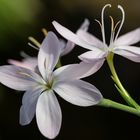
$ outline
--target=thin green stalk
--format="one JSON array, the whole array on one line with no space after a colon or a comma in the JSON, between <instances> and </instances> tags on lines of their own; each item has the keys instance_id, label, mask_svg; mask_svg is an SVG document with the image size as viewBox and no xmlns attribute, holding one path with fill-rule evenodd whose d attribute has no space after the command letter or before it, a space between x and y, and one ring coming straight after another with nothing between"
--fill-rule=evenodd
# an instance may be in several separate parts
<instances>
[{"instance_id":1,"label":"thin green stalk","mask_svg":"<svg viewBox=\"0 0 140 140\"><path fill-rule=\"evenodd\" d=\"M134 107L139 110L140 110L140 106L136 103L134 99L130 96L121 83L116 72L115 68L114 67L113 58L114 54L112 53L110 53L107 58L107 61L110 69L113 76L112 78L116 84L116 87L121 95L128 104Z\"/></svg>"},{"instance_id":2,"label":"thin green stalk","mask_svg":"<svg viewBox=\"0 0 140 140\"><path fill-rule=\"evenodd\" d=\"M105 99L102 99L99 103L98 105L97 103L97 105L105 107L118 109L123 111L128 112L135 115L140 116L140 111L132 107L125 105L124 105L120 103L118 103L114 101L107 99L103 98Z\"/></svg>"}]
</instances>

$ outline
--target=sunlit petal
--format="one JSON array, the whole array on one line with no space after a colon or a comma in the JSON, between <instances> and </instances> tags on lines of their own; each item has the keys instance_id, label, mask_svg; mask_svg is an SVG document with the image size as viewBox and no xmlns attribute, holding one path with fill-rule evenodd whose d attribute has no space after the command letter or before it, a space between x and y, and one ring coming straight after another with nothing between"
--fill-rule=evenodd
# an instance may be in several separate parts
<instances>
[{"instance_id":1,"label":"sunlit petal","mask_svg":"<svg viewBox=\"0 0 140 140\"><path fill-rule=\"evenodd\" d=\"M120 45L123 46L131 45L136 43L140 41L140 28L138 28L136 29L121 36L116 40L114 44L120 46Z\"/></svg>"},{"instance_id":2,"label":"sunlit petal","mask_svg":"<svg viewBox=\"0 0 140 140\"><path fill-rule=\"evenodd\" d=\"M80 36L81 40L82 39L90 45L93 45L99 48L104 48L105 47L102 41L101 41L93 35L91 35L91 34L87 32L82 30L78 30L77 35Z\"/></svg>"},{"instance_id":3,"label":"sunlit petal","mask_svg":"<svg viewBox=\"0 0 140 140\"><path fill-rule=\"evenodd\" d=\"M60 130L62 120L62 116L60 107L56 97L53 92L54 91L47 91L43 93L42 93L39 98L37 103L36 112L36 117L38 126L41 133L46 137L51 139L55 138L58 134Z\"/></svg>"},{"instance_id":4,"label":"sunlit petal","mask_svg":"<svg viewBox=\"0 0 140 140\"><path fill-rule=\"evenodd\" d=\"M66 28L55 21L52 22L56 30L65 38L70 41L71 41L76 44L84 48L91 50L93 50L95 46L93 46L86 43L88 42L86 42L77 35L72 32Z\"/></svg>"},{"instance_id":5,"label":"sunlit petal","mask_svg":"<svg viewBox=\"0 0 140 140\"><path fill-rule=\"evenodd\" d=\"M39 51L38 58L38 66L41 73L44 79L46 79L49 73L50 74L53 70L58 61L60 55L61 49L60 43L57 37L53 32L49 32L47 36L44 40Z\"/></svg>"},{"instance_id":6,"label":"sunlit petal","mask_svg":"<svg viewBox=\"0 0 140 140\"><path fill-rule=\"evenodd\" d=\"M97 60L102 60L106 57L108 53L103 51L99 49L96 49L96 51L89 51L80 55L79 57L78 55L79 59L80 59L85 62L91 63L92 62L99 61Z\"/></svg>"},{"instance_id":7,"label":"sunlit petal","mask_svg":"<svg viewBox=\"0 0 140 140\"><path fill-rule=\"evenodd\" d=\"M115 53L129 59L130 60L134 61L135 62L140 62L140 48L139 47L131 46L121 46L114 48L114 53Z\"/></svg>"},{"instance_id":8,"label":"sunlit petal","mask_svg":"<svg viewBox=\"0 0 140 140\"><path fill-rule=\"evenodd\" d=\"M42 83L43 81L41 77L35 73L31 71L31 70L16 66L10 65L6 65L4 66L0 66L0 82L5 85L13 89L18 90L27 90L38 84L39 82Z\"/></svg>"},{"instance_id":9,"label":"sunlit petal","mask_svg":"<svg viewBox=\"0 0 140 140\"><path fill-rule=\"evenodd\" d=\"M37 101L39 96L44 90L42 87L38 86L25 92L22 99L22 105L20 109L20 123L21 125L25 125L29 124L32 120L35 114Z\"/></svg>"},{"instance_id":10,"label":"sunlit petal","mask_svg":"<svg viewBox=\"0 0 140 140\"><path fill-rule=\"evenodd\" d=\"M68 81L60 82L55 85L54 89L56 92L57 93L64 99L69 102L75 105L82 106L89 106L97 104L102 98L102 96L99 90L94 86L86 82L79 80L75 80L73 81Z\"/></svg>"}]
</instances>

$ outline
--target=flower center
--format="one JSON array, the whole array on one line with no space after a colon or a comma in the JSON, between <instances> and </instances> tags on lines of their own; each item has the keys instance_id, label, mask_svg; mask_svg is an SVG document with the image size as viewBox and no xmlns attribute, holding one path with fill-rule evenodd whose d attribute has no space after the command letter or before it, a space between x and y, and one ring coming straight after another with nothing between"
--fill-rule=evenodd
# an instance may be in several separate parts
<instances>
[{"instance_id":1,"label":"flower center","mask_svg":"<svg viewBox=\"0 0 140 140\"><path fill-rule=\"evenodd\" d=\"M54 78L52 73L50 74L49 74L48 78L47 78L45 86L47 90L51 89L53 84Z\"/></svg>"}]
</instances>

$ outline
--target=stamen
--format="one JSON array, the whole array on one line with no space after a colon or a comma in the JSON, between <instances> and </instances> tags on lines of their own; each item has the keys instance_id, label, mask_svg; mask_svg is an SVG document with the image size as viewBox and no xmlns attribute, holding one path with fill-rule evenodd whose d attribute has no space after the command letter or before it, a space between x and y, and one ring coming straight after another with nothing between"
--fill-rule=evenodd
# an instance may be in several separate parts
<instances>
[{"instance_id":1,"label":"stamen","mask_svg":"<svg viewBox=\"0 0 140 140\"><path fill-rule=\"evenodd\" d=\"M39 48L35 46L30 43L28 43L29 46L37 50L39 50Z\"/></svg>"},{"instance_id":2,"label":"stamen","mask_svg":"<svg viewBox=\"0 0 140 140\"><path fill-rule=\"evenodd\" d=\"M103 8L101 13L101 17L102 29L102 36L104 44L106 44L105 37L105 30L104 27L105 29L104 22L104 12L106 8L107 7L111 7L111 4L106 4Z\"/></svg>"},{"instance_id":3,"label":"stamen","mask_svg":"<svg viewBox=\"0 0 140 140\"><path fill-rule=\"evenodd\" d=\"M113 16L109 16L111 20L111 31L115 30L114 29L114 21L112 17Z\"/></svg>"},{"instance_id":4,"label":"stamen","mask_svg":"<svg viewBox=\"0 0 140 140\"><path fill-rule=\"evenodd\" d=\"M113 41L114 37L114 21L112 17L113 16L109 16L111 20L111 27L110 40L110 45Z\"/></svg>"},{"instance_id":5,"label":"stamen","mask_svg":"<svg viewBox=\"0 0 140 140\"><path fill-rule=\"evenodd\" d=\"M48 33L46 29L44 28L42 28L42 33L43 31L44 36L47 36Z\"/></svg>"},{"instance_id":6,"label":"stamen","mask_svg":"<svg viewBox=\"0 0 140 140\"><path fill-rule=\"evenodd\" d=\"M125 18L125 14L124 10L122 6L118 5L118 8L121 10L122 14L122 18L120 26L116 35L115 40L117 39L121 29L124 23Z\"/></svg>"},{"instance_id":7,"label":"stamen","mask_svg":"<svg viewBox=\"0 0 140 140\"><path fill-rule=\"evenodd\" d=\"M121 21L118 21L115 26L114 29L114 33L116 29L120 22Z\"/></svg>"},{"instance_id":8,"label":"stamen","mask_svg":"<svg viewBox=\"0 0 140 140\"><path fill-rule=\"evenodd\" d=\"M32 76L27 73L25 73L20 71L16 73L19 74L20 74L25 76L33 78L32 77Z\"/></svg>"},{"instance_id":9,"label":"stamen","mask_svg":"<svg viewBox=\"0 0 140 140\"><path fill-rule=\"evenodd\" d=\"M95 20L99 25L101 28L102 30L102 25L100 21L96 19Z\"/></svg>"},{"instance_id":10,"label":"stamen","mask_svg":"<svg viewBox=\"0 0 140 140\"><path fill-rule=\"evenodd\" d=\"M40 48L41 44L34 38L32 37L27 38L35 45L39 48Z\"/></svg>"}]
</instances>

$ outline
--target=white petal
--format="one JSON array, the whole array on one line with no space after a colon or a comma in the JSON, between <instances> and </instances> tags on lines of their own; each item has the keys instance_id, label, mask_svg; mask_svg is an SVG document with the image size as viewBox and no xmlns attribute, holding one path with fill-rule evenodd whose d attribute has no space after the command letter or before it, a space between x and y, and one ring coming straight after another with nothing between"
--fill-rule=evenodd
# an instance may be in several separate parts
<instances>
[{"instance_id":1,"label":"white petal","mask_svg":"<svg viewBox=\"0 0 140 140\"><path fill-rule=\"evenodd\" d=\"M78 55L79 59L80 59L85 62L91 63L96 61L104 59L107 55L108 52L103 51L99 49L96 49L96 51L89 51L80 55L79 57Z\"/></svg>"},{"instance_id":2,"label":"white petal","mask_svg":"<svg viewBox=\"0 0 140 140\"><path fill-rule=\"evenodd\" d=\"M35 114L37 101L39 96L44 90L42 87L36 86L38 87L36 87L33 89L26 91L23 96L22 101L22 105L20 109L20 123L21 125L25 125L29 124L32 120Z\"/></svg>"},{"instance_id":3,"label":"white petal","mask_svg":"<svg viewBox=\"0 0 140 140\"><path fill-rule=\"evenodd\" d=\"M140 62L140 48L133 46L121 46L114 48L114 51L113 52L124 57L129 59L135 62Z\"/></svg>"},{"instance_id":4,"label":"white petal","mask_svg":"<svg viewBox=\"0 0 140 140\"><path fill-rule=\"evenodd\" d=\"M73 42L69 41L68 41L65 46L65 47L62 52L61 55L62 56L63 56L71 52L75 46L75 44Z\"/></svg>"},{"instance_id":5,"label":"white petal","mask_svg":"<svg viewBox=\"0 0 140 140\"><path fill-rule=\"evenodd\" d=\"M88 44L77 35L72 32L58 23L55 21L52 22L52 23L57 31L65 38L70 41L71 41L76 44L84 48L91 50L93 50L95 46L90 45Z\"/></svg>"},{"instance_id":6,"label":"white petal","mask_svg":"<svg viewBox=\"0 0 140 140\"><path fill-rule=\"evenodd\" d=\"M117 45L118 45L121 46L119 45L123 46L124 45L125 46L134 44L140 41L140 28L139 28L137 29L136 29L121 36L116 40L114 44Z\"/></svg>"},{"instance_id":7,"label":"white petal","mask_svg":"<svg viewBox=\"0 0 140 140\"><path fill-rule=\"evenodd\" d=\"M88 63L82 62L79 64L74 64L63 66L59 68L54 71L54 76L56 81L55 82L67 80L71 80L83 78L89 76L94 73L102 66L103 62Z\"/></svg>"},{"instance_id":8,"label":"white petal","mask_svg":"<svg viewBox=\"0 0 140 140\"><path fill-rule=\"evenodd\" d=\"M90 22L88 21L90 20L86 19L84 21L78 30L80 29L81 30L87 31L89 27Z\"/></svg>"},{"instance_id":9,"label":"white petal","mask_svg":"<svg viewBox=\"0 0 140 140\"><path fill-rule=\"evenodd\" d=\"M101 41L97 38L89 33L83 30L78 30L77 35L87 43L90 45L93 45L99 48L104 48L105 47L103 43L101 42L103 41Z\"/></svg>"},{"instance_id":10,"label":"white petal","mask_svg":"<svg viewBox=\"0 0 140 140\"><path fill-rule=\"evenodd\" d=\"M79 80L75 80L73 81L68 81L60 82L55 85L54 89L56 92L57 93L63 98L67 101L75 105L82 106L89 106L94 105L99 103L99 102L102 98L102 96L99 90L94 86L86 82Z\"/></svg>"},{"instance_id":11,"label":"white petal","mask_svg":"<svg viewBox=\"0 0 140 140\"><path fill-rule=\"evenodd\" d=\"M67 54L71 52L75 46L75 44L73 42L69 41L68 41L62 53L61 54L62 56ZM88 18L87 20L86 18L80 27L77 31L76 33L77 35L78 30L82 30L87 31L89 27L90 22L89 22Z\"/></svg>"},{"instance_id":12,"label":"white petal","mask_svg":"<svg viewBox=\"0 0 140 140\"><path fill-rule=\"evenodd\" d=\"M47 36L44 40L39 51L38 58L38 64L39 70L45 80L47 78L48 74L50 74L53 70L58 61L60 55L61 49L60 43L57 37L53 32L49 32Z\"/></svg>"},{"instance_id":13,"label":"white petal","mask_svg":"<svg viewBox=\"0 0 140 140\"><path fill-rule=\"evenodd\" d=\"M39 98L37 103L36 112L36 117L38 126L41 133L46 137L52 139L56 137L59 133L61 125L62 120L62 116L60 107L57 99L53 92L54 91L47 91L43 93L42 93Z\"/></svg>"},{"instance_id":14,"label":"white petal","mask_svg":"<svg viewBox=\"0 0 140 140\"><path fill-rule=\"evenodd\" d=\"M40 76L33 72L31 70L16 66L12 65L6 65L4 66L0 66L0 82L5 85L13 89L18 90L27 90L31 88L39 83L42 83L43 81Z\"/></svg>"}]
</instances>

